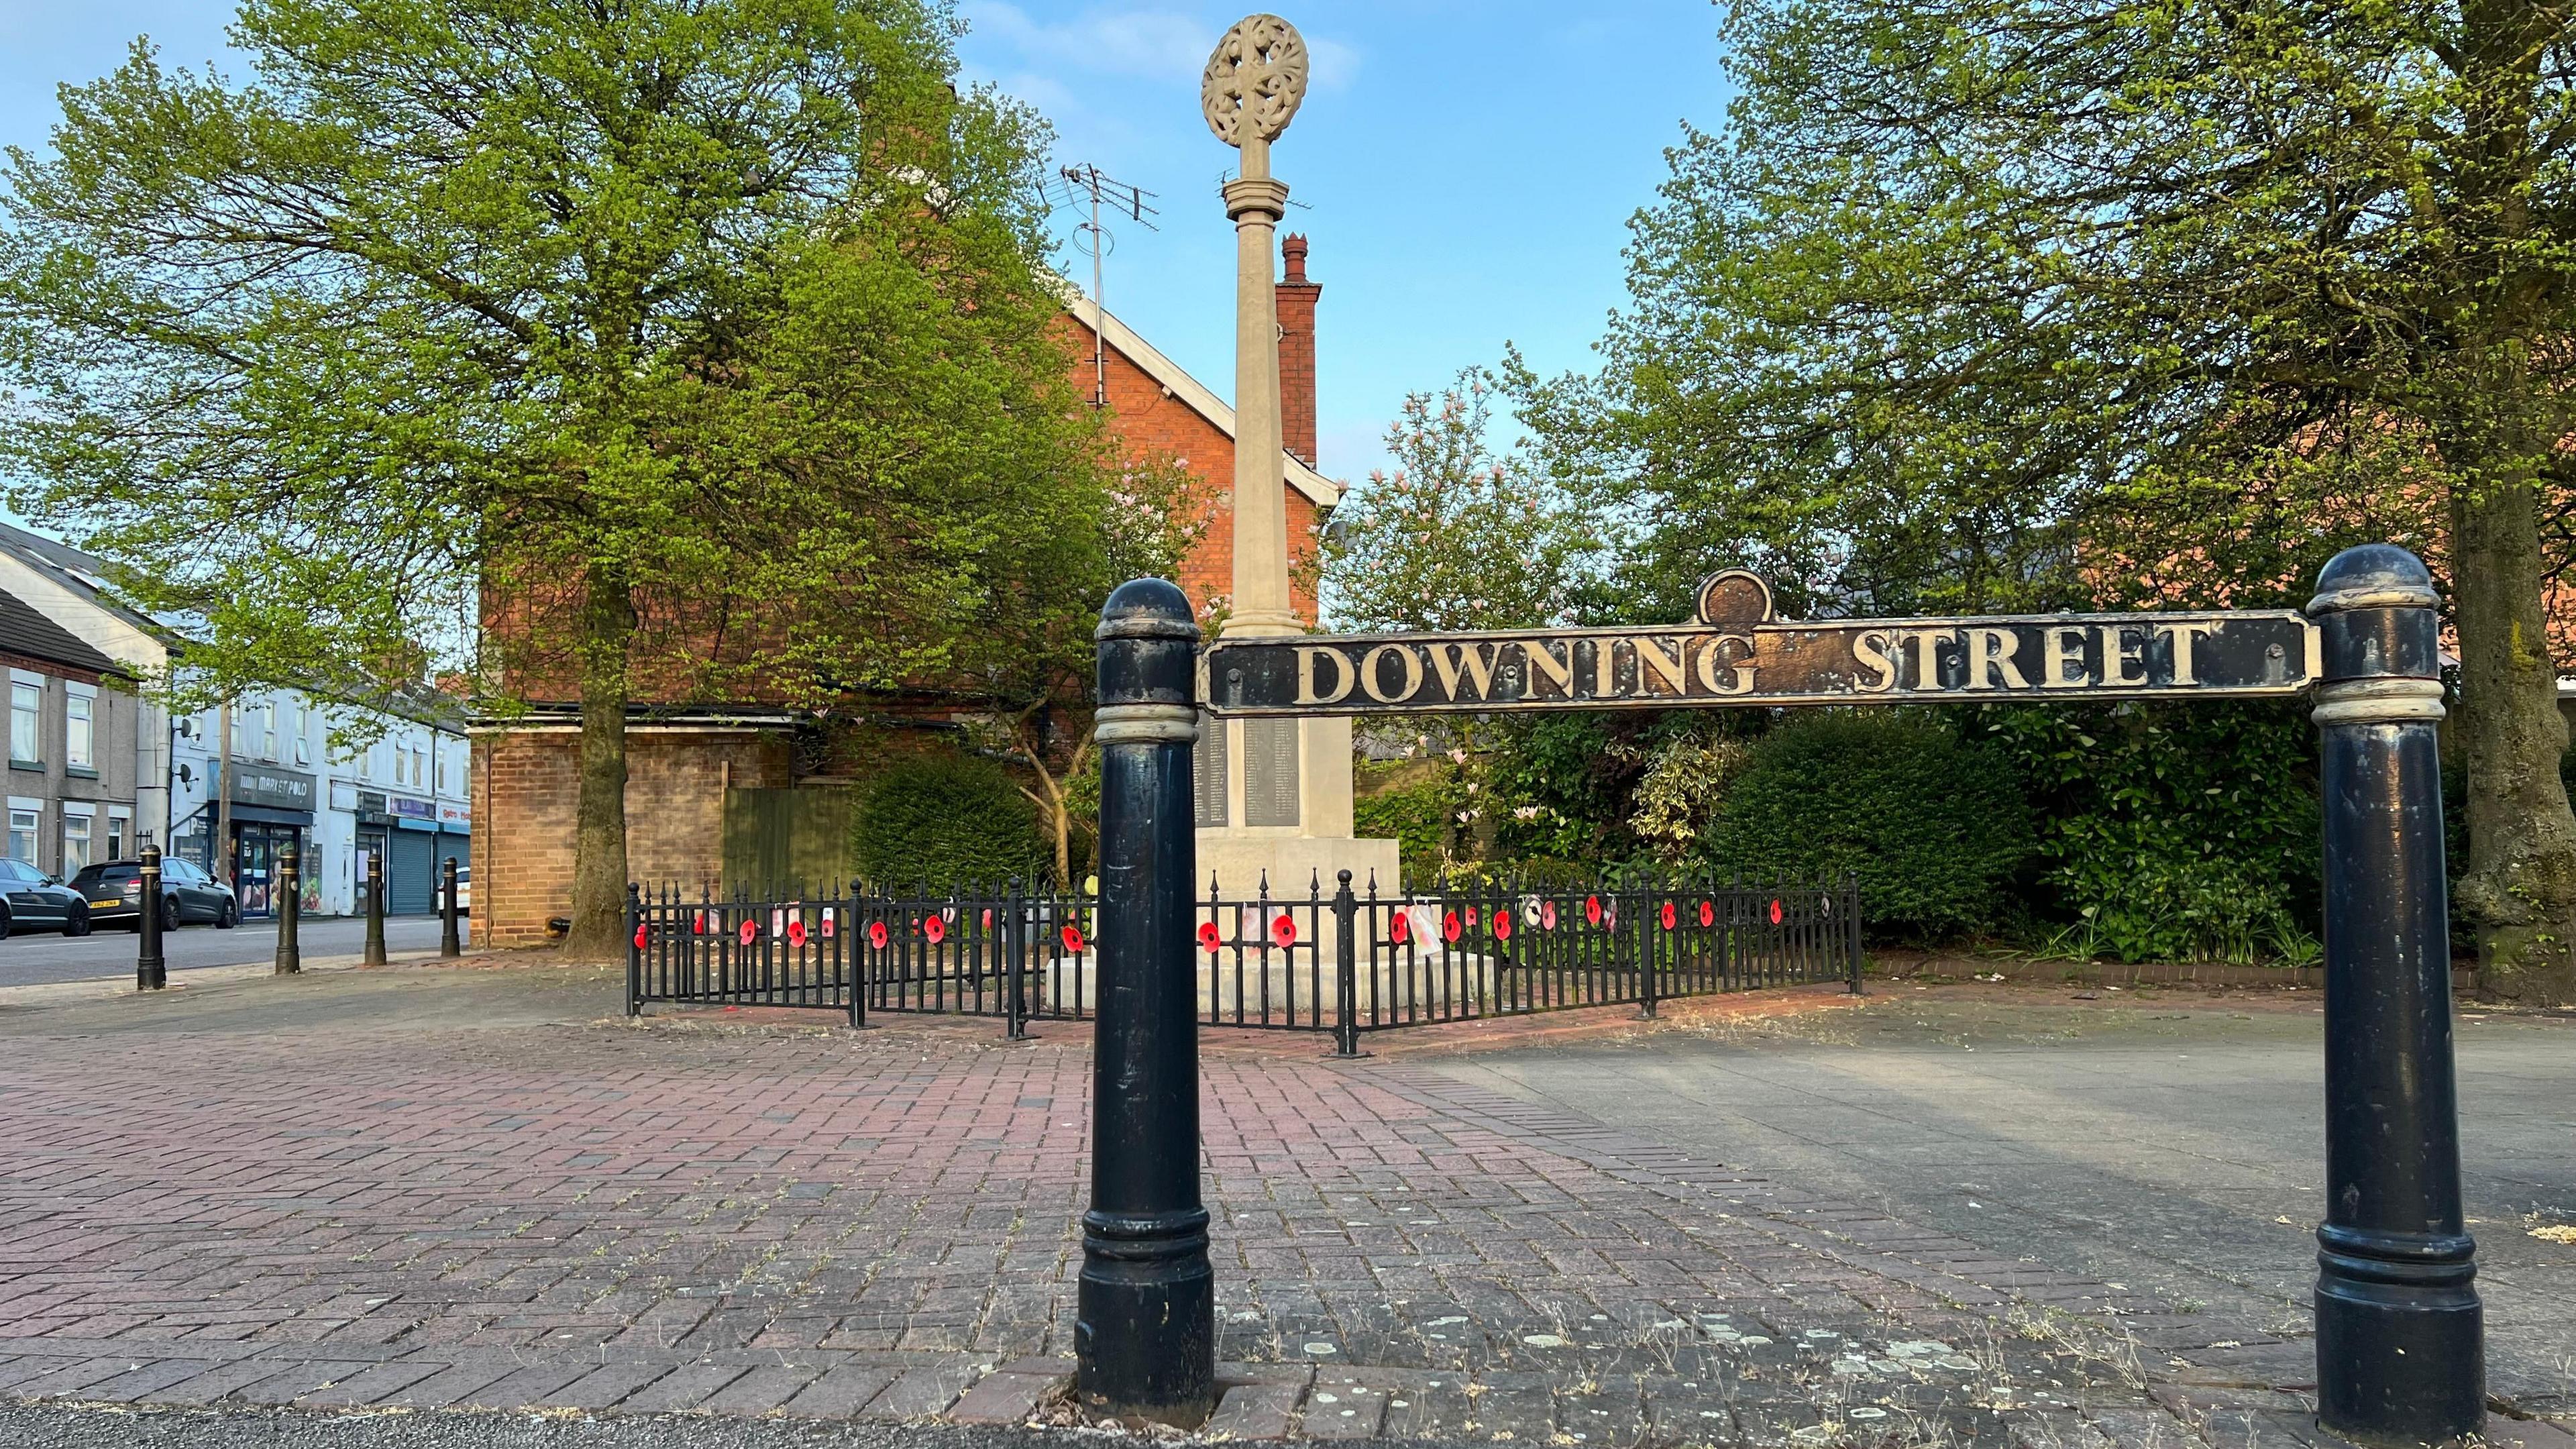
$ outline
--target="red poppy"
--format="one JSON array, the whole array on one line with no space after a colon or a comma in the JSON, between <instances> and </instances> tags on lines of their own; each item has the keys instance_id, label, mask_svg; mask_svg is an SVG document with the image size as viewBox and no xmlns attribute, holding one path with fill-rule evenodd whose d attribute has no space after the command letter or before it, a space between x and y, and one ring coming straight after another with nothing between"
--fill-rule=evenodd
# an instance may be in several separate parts
<instances>
[{"instance_id":1,"label":"red poppy","mask_svg":"<svg viewBox=\"0 0 2576 1449\"><path fill-rule=\"evenodd\" d=\"M705 911L694 912L693 925L694 934L703 935L707 933L707 923Z\"/></svg>"},{"instance_id":2,"label":"red poppy","mask_svg":"<svg viewBox=\"0 0 2576 1449\"><path fill-rule=\"evenodd\" d=\"M1776 898L1770 904L1769 913L1771 922L1776 926L1782 923L1784 918L1784 913L1781 901Z\"/></svg>"},{"instance_id":3,"label":"red poppy","mask_svg":"<svg viewBox=\"0 0 2576 1449\"><path fill-rule=\"evenodd\" d=\"M993 922L993 912L989 907L982 910L981 921L982 928L987 932L991 930Z\"/></svg>"},{"instance_id":4,"label":"red poppy","mask_svg":"<svg viewBox=\"0 0 2576 1449\"><path fill-rule=\"evenodd\" d=\"M821 915L820 926L820 933L824 939L833 939L836 935L836 910L827 907Z\"/></svg>"},{"instance_id":5,"label":"red poppy","mask_svg":"<svg viewBox=\"0 0 2576 1449\"><path fill-rule=\"evenodd\" d=\"M941 916L933 915L926 919L923 926L924 932L929 942L936 944L944 940L946 932L946 923Z\"/></svg>"},{"instance_id":6,"label":"red poppy","mask_svg":"<svg viewBox=\"0 0 2576 1449\"><path fill-rule=\"evenodd\" d=\"M800 917L789 922L787 933L787 939L791 945L800 948L806 944L808 937L808 930L804 920Z\"/></svg>"},{"instance_id":7,"label":"red poppy","mask_svg":"<svg viewBox=\"0 0 2576 1449\"><path fill-rule=\"evenodd\" d=\"M1476 907L1470 906L1466 908L1464 917L1466 925L1472 928L1477 922L1478 915Z\"/></svg>"},{"instance_id":8,"label":"red poppy","mask_svg":"<svg viewBox=\"0 0 2576 1449\"><path fill-rule=\"evenodd\" d=\"M1713 926L1714 916L1713 903L1704 900L1698 907L1699 924L1703 927Z\"/></svg>"},{"instance_id":9,"label":"red poppy","mask_svg":"<svg viewBox=\"0 0 2576 1449\"><path fill-rule=\"evenodd\" d=\"M1409 937L1408 913L1399 909L1392 918L1390 930L1391 940L1397 944L1403 944Z\"/></svg>"},{"instance_id":10,"label":"red poppy","mask_svg":"<svg viewBox=\"0 0 2576 1449\"><path fill-rule=\"evenodd\" d=\"M1659 918L1662 928L1668 931L1675 929L1678 922L1678 915L1674 902L1666 901L1660 907Z\"/></svg>"},{"instance_id":11,"label":"red poppy","mask_svg":"<svg viewBox=\"0 0 2576 1449\"><path fill-rule=\"evenodd\" d=\"M1508 911L1497 911L1492 917L1491 928L1496 939L1500 941L1508 941L1512 933L1512 914Z\"/></svg>"},{"instance_id":12,"label":"red poppy","mask_svg":"<svg viewBox=\"0 0 2576 1449\"><path fill-rule=\"evenodd\" d=\"M1542 928L1551 932L1558 927L1558 913L1554 901L1549 901L1542 904L1540 921Z\"/></svg>"},{"instance_id":13,"label":"red poppy","mask_svg":"<svg viewBox=\"0 0 2576 1449\"><path fill-rule=\"evenodd\" d=\"M1067 924L1062 928L1061 937L1066 950L1079 955L1085 948L1084 936L1076 924Z\"/></svg>"},{"instance_id":14,"label":"red poppy","mask_svg":"<svg viewBox=\"0 0 2576 1449\"><path fill-rule=\"evenodd\" d=\"M746 918L739 926L738 933L740 944L746 947L754 943L759 933L758 920Z\"/></svg>"},{"instance_id":15,"label":"red poppy","mask_svg":"<svg viewBox=\"0 0 2576 1449\"><path fill-rule=\"evenodd\" d=\"M1299 936L1292 916L1284 912L1274 918L1270 927L1270 936L1275 945L1283 949L1292 947Z\"/></svg>"},{"instance_id":16,"label":"red poppy","mask_svg":"<svg viewBox=\"0 0 2576 1449\"><path fill-rule=\"evenodd\" d=\"M1587 896L1585 903L1586 918L1591 924L1599 925L1603 918L1602 904L1597 896Z\"/></svg>"},{"instance_id":17,"label":"red poppy","mask_svg":"<svg viewBox=\"0 0 2576 1449\"><path fill-rule=\"evenodd\" d=\"M639 923L636 929L633 940L634 947L639 950L645 949L648 941L649 929L647 925Z\"/></svg>"},{"instance_id":18,"label":"red poppy","mask_svg":"<svg viewBox=\"0 0 2576 1449\"><path fill-rule=\"evenodd\" d=\"M869 923L867 935L871 947L881 950L888 946L889 936L886 924L882 920Z\"/></svg>"},{"instance_id":19,"label":"red poppy","mask_svg":"<svg viewBox=\"0 0 2576 1449\"><path fill-rule=\"evenodd\" d=\"M1212 954L1219 952L1222 945L1222 934L1214 922L1201 923L1197 935L1203 949Z\"/></svg>"},{"instance_id":20,"label":"red poppy","mask_svg":"<svg viewBox=\"0 0 2576 1449\"><path fill-rule=\"evenodd\" d=\"M1454 910L1444 913L1442 929L1444 940L1453 943L1459 940L1462 933L1458 914Z\"/></svg>"}]
</instances>

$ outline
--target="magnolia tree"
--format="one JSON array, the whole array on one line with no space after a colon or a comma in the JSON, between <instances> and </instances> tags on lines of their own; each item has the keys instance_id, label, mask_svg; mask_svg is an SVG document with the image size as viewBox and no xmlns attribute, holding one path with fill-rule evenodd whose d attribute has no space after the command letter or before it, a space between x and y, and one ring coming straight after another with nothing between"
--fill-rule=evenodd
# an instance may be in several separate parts
<instances>
[{"instance_id":1,"label":"magnolia tree","mask_svg":"<svg viewBox=\"0 0 2576 1449\"><path fill-rule=\"evenodd\" d=\"M1478 630L1549 625L1566 621L1592 542L1591 532L1560 490L1517 449L1498 455L1489 438L1495 381L1481 369L1469 369L1440 394L1410 393L1384 439L1398 467L1376 472L1348 493L1336 509L1320 550L1323 605L1330 624L1351 630Z\"/></svg>"}]
</instances>

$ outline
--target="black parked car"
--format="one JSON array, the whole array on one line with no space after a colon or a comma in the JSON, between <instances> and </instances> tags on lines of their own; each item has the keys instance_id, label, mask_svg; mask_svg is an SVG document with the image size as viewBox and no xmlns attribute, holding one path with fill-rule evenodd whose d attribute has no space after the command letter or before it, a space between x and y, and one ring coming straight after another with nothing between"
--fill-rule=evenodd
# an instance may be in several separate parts
<instances>
[{"instance_id":1,"label":"black parked car","mask_svg":"<svg viewBox=\"0 0 2576 1449\"><path fill-rule=\"evenodd\" d=\"M87 935L93 918L88 902L79 890L20 861L0 859L0 912L0 935L31 929L55 929L68 936Z\"/></svg>"},{"instance_id":2,"label":"black parked car","mask_svg":"<svg viewBox=\"0 0 2576 1449\"><path fill-rule=\"evenodd\" d=\"M190 921L211 922L224 930L233 927L239 919L239 906L232 892L184 859L165 857L162 862L162 926L170 930ZM118 861L88 866L74 876L71 885L83 899L90 921L123 924L137 932L142 928L140 862Z\"/></svg>"}]
</instances>

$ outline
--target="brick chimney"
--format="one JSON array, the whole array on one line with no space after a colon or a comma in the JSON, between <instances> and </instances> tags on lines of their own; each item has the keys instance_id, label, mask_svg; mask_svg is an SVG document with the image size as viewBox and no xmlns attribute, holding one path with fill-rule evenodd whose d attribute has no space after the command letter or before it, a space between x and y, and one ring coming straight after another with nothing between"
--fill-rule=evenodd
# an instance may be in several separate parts
<instances>
[{"instance_id":1,"label":"brick chimney","mask_svg":"<svg viewBox=\"0 0 2576 1449\"><path fill-rule=\"evenodd\" d=\"M1317 393L1315 319L1321 286L1308 280L1305 267L1310 244L1304 235L1290 233L1282 241L1286 278L1276 286L1276 306L1281 333L1279 349L1283 442L1287 451L1311 467L1317 466Z\"/></svg>"}]
</instances>

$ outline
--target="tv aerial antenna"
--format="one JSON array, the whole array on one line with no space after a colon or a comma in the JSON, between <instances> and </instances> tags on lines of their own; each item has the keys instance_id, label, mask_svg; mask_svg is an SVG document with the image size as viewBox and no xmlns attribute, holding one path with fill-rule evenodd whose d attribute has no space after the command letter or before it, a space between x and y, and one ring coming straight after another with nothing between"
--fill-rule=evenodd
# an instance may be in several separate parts
<instances>
[{"instance_id":1,"label":"tv aerial antenna","mask_svg":"<svg viewBox=\"0 0 2576 1449\"><path fill-rule=\"evenodd\" d=\"M1104 210L1113 217L1121 214L1150 230L1160 230L1149 218L1160 213L1148 203L1156 194L1106 176L1094 165L1060 167L1059 174L1069 187L1068 203L1088 205L1088 219L1075 228L1075 248L1092 260L1093 280L1091 294L1096 310L1094 331L1095 409L1106 406L1105 339L1105 257L1115 250L1115 236L1103 223Z\"/></svg>"}]
</instances>

